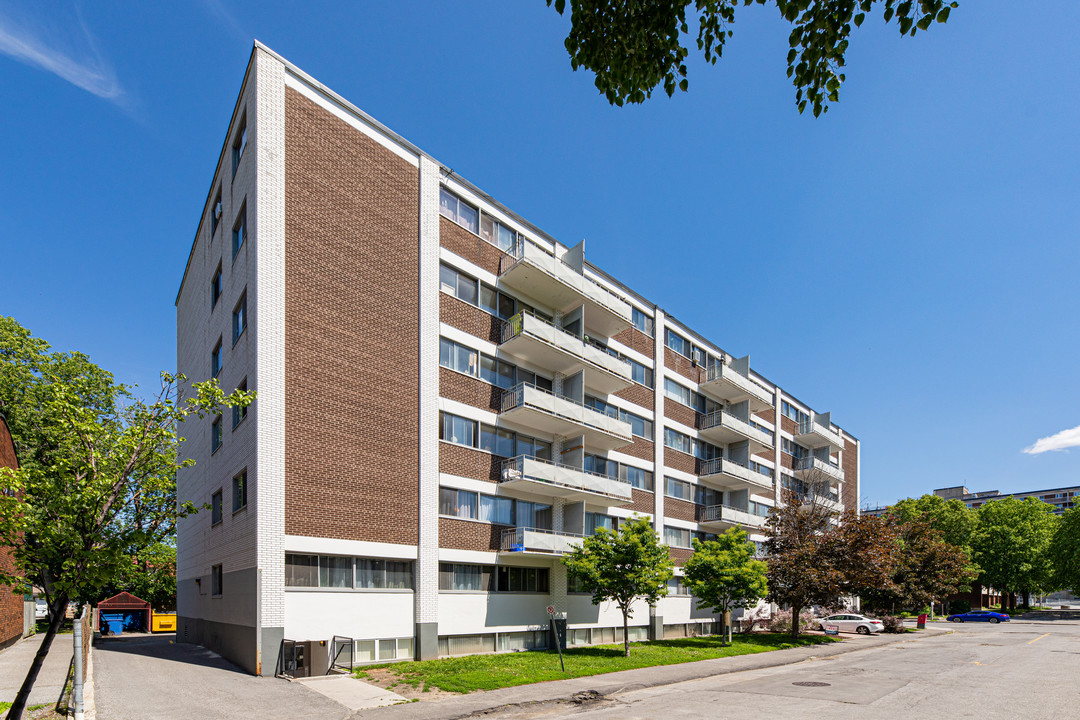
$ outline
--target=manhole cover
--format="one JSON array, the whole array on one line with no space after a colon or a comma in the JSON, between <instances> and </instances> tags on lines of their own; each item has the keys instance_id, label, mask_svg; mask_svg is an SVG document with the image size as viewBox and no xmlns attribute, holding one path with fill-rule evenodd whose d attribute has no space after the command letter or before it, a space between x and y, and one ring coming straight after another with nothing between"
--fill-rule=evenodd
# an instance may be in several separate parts
<instances>
[{"instance_id":1,"label":"manhole cover","mask_svg":"<svg viewBox=\"0 0 1080 720\"><path fill-rule=\"evenodd\" d=\"M827 687L832 684L826 682L812 681L799 681L791 683L796 686L807 687Z\"/></svg>"}]
</instances>

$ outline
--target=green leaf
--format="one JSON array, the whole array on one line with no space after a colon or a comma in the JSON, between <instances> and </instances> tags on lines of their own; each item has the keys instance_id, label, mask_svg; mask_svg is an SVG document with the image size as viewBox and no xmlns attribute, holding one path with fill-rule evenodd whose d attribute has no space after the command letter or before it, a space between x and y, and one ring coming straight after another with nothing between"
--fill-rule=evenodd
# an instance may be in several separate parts
<instances>
[{"instance_id":1,"label":"green leaf","mask_svg":"<svg viewBox=\"0 0 1080 720\"><path fill-rule=\"evenodd\" d=\"M854 16L853 21L856 27L860 27L863 22L865 18L865 13L859 13Z\"/></svg>"}]
</instances>

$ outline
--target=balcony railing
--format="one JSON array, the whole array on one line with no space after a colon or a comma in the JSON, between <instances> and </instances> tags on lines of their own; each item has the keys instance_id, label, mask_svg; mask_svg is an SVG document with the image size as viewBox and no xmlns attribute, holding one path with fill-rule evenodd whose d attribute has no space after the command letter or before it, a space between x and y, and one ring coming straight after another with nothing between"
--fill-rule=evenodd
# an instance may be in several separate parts
<instances>
[{"instance_id":1,"label":"balcony railing","mask_svg":"<svg viewBox=\"0 0 1080 720\"><path fill-rule=\"evenodd\" d=\"M569 436L584 434L588 443L606 449L612 449L630 444L633 440L630 424L596 411L575 400L558 395L529 383L521 383L503 392L501 399L501 413L509 419L556 435Z\"/></svg>"},{"instance_id":2,"label":"balcony railing","mask_svg":"<svg viewBox=\"0 0 1080 720\"><path fill-rule=\"evenodd\" d=\"M520 456L503 461L499 482L522 486L530 493L558 497L578 497L595 501L598 497L623 502L632 502L632 486L625 481L550 461L528 456Z\"/></svg>"},{"instance_id":3,"label":"balcony railing","mask_svg":"<svg viewBox=\"0 0 1080 720\"><path fill-rule=\"evenodd\" d=\"M765 517L752 513L748 510L725 505L700 506L698 513L698 522L704 524L724 523L748 527L761 528L765 522Z\"/></svg>"},{"instance_id":4,"label":"balcony railing","mask_svg":"<svg viewBox=\"0 0 1080 720\"><path fill-rule=\"evenodd\" d=\"M842 450L844 446L844 441L838 432L834 431L829 423L820 421L813 417L805 417L799 422L798 433L795 439L801 444L812 448L816 448L828 446L835 450ZM825 414L826 419L829 414Z\"/></svg>"},{"instance_id":5,"label":"balcony railing","mask_svg":"<svg viewBox=\"0 0 1080 720\"><path fill-rule=\"evenodd\" d=\"M500 548L502 552L533 552L560 555L570 552L581 544L583 536L575 534L535 528L515 528L503 530Z\"/></svg>"},{"instance_id":6,"label":"balcony railing","mask_svg":"<svg viewBox=\"0 0 1080 720\"><path fill-rule=\"evenodd\" d=\"M504 257L500 269L500 279L509 286L517 287L531 296L548 303L554 308L566 311L583 302L587 305L586 323L603 330L603 334L608 337L632 325L631 305L611 291L585 275L581 269L570 264L528 239L521 237L511 250L508 257Z\"/></svg>"},{"instance_id":7,"label":"balcony railing","mask_svg":"<svg viewBox=\"0 0 1080 720\"><path fill-rule=\"evenodd\" d=\"M843 470L838 466L829 461L811 455L807 455L802 457L793 458L793 466L797 476L803 477L812 471L816 471L832 479L838 480L842 480L844 476Z\"/></svg>"},{"instance_id":8,"label":"balcony railing","mask_svg":"<svg viewBox=\"0 0 1080 720\"><path fill-rule=\"evenodd\" d=\"M528 312L522 312L505 321L502 327L500 343L513 353L541 367L569 375L581 368L585 369L587 386L598 388L605 394L611 394L632 384L631 366L628 360L611 355L579 337L563 330L551 322Z\"/></svg>"},{"instance_id":9,"label":"balcony railing","mask_svg":"<svg viewBox=\"0 0 1080 720\"><path fill-rule=\"evenodd\" d=\"M737 401L748 398L755 402L755 410L773 406L773 395L748 377L729 366L718 362L708 366L703 374L701 382L702 389L719 398L729 401Z\"/></svg>"},{"instance_id":10,"label":"balcony railing","mask_svg":"<svg viewBox=\"0 0 1080 720\"><path fill-rule=\"evenodd\" d=\"M772 446L772 436L754 425L750 421L742 419L724 410L714 410L713 412L698 415L698 430L708 438L712 438L724 443L734 442L745 439L757 444L763 449Z\"/></svg>"},{"instance_id":11,"label":"balcony railing","mask_svg":"<svg viewBox=\"0 0 1080 720\"><path fill-rule=\"evenodd\" d=\"M763 489L772 489L772 479L763 474L729 459L721 458L698 461L698 476L703 477L727 477L738 482L733 483L722 481L713 481L718 484L730 487L732 485L751 486Z\"/></svg>"}]
</instances>

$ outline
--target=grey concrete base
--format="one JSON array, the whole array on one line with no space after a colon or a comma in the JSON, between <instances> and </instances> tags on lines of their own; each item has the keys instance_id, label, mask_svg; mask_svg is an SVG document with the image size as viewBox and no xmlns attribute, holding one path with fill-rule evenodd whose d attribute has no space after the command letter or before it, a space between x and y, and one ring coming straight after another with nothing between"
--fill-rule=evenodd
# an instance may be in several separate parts
<instances>
[{"instance_id":1,"label":"grey concrete base","mask_svg":"<svg viewBox=\"0 0 1080 720\"><path fill-rule=\"evenodd\" d=\"M284 638L284 627L262 627L261 632L261 656L259 660L259 667L256 673L260 675L272 676L276 674L280 657L282 642Z\"/></svg>"},{"instance_id":2,"label":"grey concrete base","mask_svg":"<svg viewBox=\"0 0 1080 720\"><path fill-rule=\"evenodd\" d=\"M416 623L416 646L414 656L416 660L423 660L436 659L438 656L438 623Z\"/></svg>"},{"instance_id":3,"label":"grey concrete base","mask_svg":"<svg viewBox=\"0 0 1080 720\"><path fill-rule=\"evenodd\" d=\"M353 711L398 704L408 702L404 697L383 688L363 682L351 676L337 675L298 678L293 682L302 683L307 687L343 705Z\"/></svg>"},{"instance_id":4,"label":"grey concrete base","mask_svg":"<svg viewBox=\"0 0 1080 720\"><path fill-rule=\"evenodd\" d=\"M657 615L650 616L649 637L650 640L660 640L664 639L664 629L663 616Z\"/></svg>"},{"instance_id":5,"label":"grey concrete base","mask_svg":"<svg viewBox=\"0 0 1080 720\"><path fill-rule=\"evenodd\" d=\"M181 643L191 643L200 645L218 654L252 674L259 674L260 665L256 645L256 627L218 622L197 618L178 616L176 640ZM276 648L268 648L264 645L264 655L268 650L276 656L280 643L279 635Z\"/></svg>"}]
</instances>

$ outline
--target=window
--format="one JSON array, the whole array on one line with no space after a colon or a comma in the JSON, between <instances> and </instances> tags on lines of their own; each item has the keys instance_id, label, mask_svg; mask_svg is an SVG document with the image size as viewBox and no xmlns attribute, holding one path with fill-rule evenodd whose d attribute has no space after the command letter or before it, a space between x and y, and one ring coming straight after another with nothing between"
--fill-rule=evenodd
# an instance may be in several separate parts
<instances>
[{"instance_id":1,"label":"window","mask_svg":"<svg viewBox=\"0 0 1080 720\"><path fill-rule=\"evenodd\" d=\"M645 334L651 337L654 335L654 319L648 316L642 311L635 307L632 307L632 322L634 327Z\"/></svg>"},{"instance_id":2,"label":"window","mask_svg":"<svg viewBox=\"0 0 1080 720\"><path fill-rule=\"evenodd\" d=\"M213 240L222 217L222 190L219 188L215 199L211 209L211 240Z\"/></svg>"},{"instance_id":3,"label":"window","mask_svg":"<svg viewBox=\"0 0 1080 720\"><path fill-rule=\"evenodd\" d=\"M413 566L411 561L388 560L342 556L314 555L286 553L285 558L285 587L302 587L348 589L413 589Z\"/></svg>"},{"instance_id":4,"label":"window","mask_svg":"<svg viewBox=\"0 0 1080 720\"><path fill-rule=\"evenodd\" d=\"M479 210L459 198L445 188L440 188L440 214L477 235L479 231Z\"/></svg>"},{"instance_id":5,"label":"window","mask_svg":"<svg viewBox=\"0 0 1080 720\"><path fill-rule=\"evenodd\" d=\"M684 583L683 578L673 576L667 581L668 595L671 596L687 596L691 594L690 592Z\"/></svg>"},{"instance_id":6,"label":"window","mask_svg":"<svg viewBox=\"0 0 1080 720\"><path fill-rule=\"evenodd\" d=\"M514 525L514 503L512 499L484 495L480 495L479 511L479 517L481 521L505 525Z\"/></svg>"},{"instance_id":7,"label":"window","mask_svg":"<svg viewBox=\"0 0 1080 720\"><path fill-rule=\"evenodd\" d=\"M722 504L722 493L707 487L698 485L694 487L694 502L699 505L706 506L710 506Z\"/></svg>"},{"instance_id":8,"label":"window","mask_svg":"<svg viewBox=\"0 0 1080 720\"><path fill-rule=\"evenodd\" d=\"M319 574L318 569L318 555L286 554L285 559L285 587L318 587Z\"/></svg>"},{"instance_id":9,"label":"window","mask_svg":"<svg viewBox=\"0 0 1080 720\"><path fill-rule=\"evenodd\" d=\"M632 359L626 358L630 361L632 379L634 382L650 388L654 388L654 373L652 369Z\"/></svg>"},{"instance_id":10,"label":"window","mask_svg":"<svg viewBox=\"0 0 1080 720\"><path fill-rule=\"evenodd\" d=\"M222 595L223 587L223 580L222 565L218 564L211 567L211 595L216 597Z\"/></svg>"},{"instance_id":11,"label":"window","mask_svg":"<svg viewBox=\"0 0 1080 720\"><path fill-rule=\"evenodd\" d=\"M247 238L246 207L246 203L241 210L234 225L232 236L232 257L234 260L238 252L243 245Z\"/></svg>"},{"instance_id":12,"label":"window","mask_svg":"<svg viewBox=\"0 0 1080 720\"><path fill-rule=\"evenodd\" d=\"M222 340L220 336L218 341L212 352L211 363L211 372L212 378L217 378L221 371L223 363L223 353Z\"/></svg>"},{"instance_id":13,"label":"window","mask_svg":"<svg viewBox=\"0 0 1080 720\"><path fill-rule=\"evenodd\" d=\"M665 526L664 531L664 543L672 547L691 548L691 532L685 529L669 527Z\"/></svg>"},{"instance_id":14,"label":"window","mask_svg":"<svg viewBox=\"0 0 1080 720\"><path fill-rule=\"evenodd\" d=\"M376 559L358 558L356 562L356 587L368 589L413 589L413 566L411 561L380 560Z\"/></svg>"},{"instance_id":15,"label":"window","mask_svg":"<svg viewBox=\"0 0 1080 720\"><path fill-rule=\"evenodd\" d=\"M247 471L245 470L234 476L232 480L232 494L233 500L232 509L234 513L247 506Z\"/></svg>"},{"instance_id":16,"label":"window","mask_svg":"<svg viewBox=\"0 0 1080 720\"><path fill-rule=\"evenodd\" d=\"M319 556L319 587L328 588L353 588L353 561L351 557Z\"/></svg>"},{"instance_id":17,"label":"window","mask_svg":"<svg viewBox=\"0 0 1080 720\"><path fill-rule=\"evenodd\" d=\"M665 495L670 497L687 501L692 501L693 497L693 485L688 482L675 479L670 477L665 477Z\"/></svg>"},{"instance_id":18,"label":"window","mask_svg":"<svg viewBox=\"0 0 1080 720\"><path fill-rule=\"evenodd\" d=\"M480 358L480 378L485 381L504 389L512 388L516 383L516 366L501 360L482 354Z\"/></svg>"},{"instance_id":19,"label":"window","mask_svg":"<svg viewBox=\"0 0 1080 720\"><path fill-rule=\"evenodd\" d=\"M808 454L808 450L792 441L785 438L781 438L781 447L782 451L793 456L795 458L801 458Z\"/></svg>"},{"instance_id":20,"label":"window","mask_svg":"<svg viewBox=\"0 0 1080 720\"><path fill-rule=\"evenodd\" d=\"M246 320L247 316L246 307L246 290L233 312L232 321L233 343L234 345L240 337L245 331L247 324Z\"/></svg>"},{"instance_id":21,"label":"window","mask_svg":"<svg viewBox=\"0 0 1080 720\"><path fill-rule=\"evenodd\" d=\"M476 447L476 438L477 422L461 417L447 413L441 413L440 430L440 440L445 440L453 443L470 447Z\"/></svg>"},{"instance_id":22,"label":"window","mask_svg":"<svg viewBox=\"0 0 1080 720\"><path fill-rule=\"evenodd\" d=\"M478 511L477 493L471 491L459 490L448 488L440 488L440 500L439 511L440 515L469 519L477 519Z\"/></svg>"},{"instance_id":23,"label":"window","mask_svg":"<svg viewBox=\"0 0 1080 720\"><path fill-rule=\"evenodd\" d=\"M709 460L722 457L722 449L709 443L692 438L671 428L665 428L665 434L664 438L665 446L684 453L690 454L701 460Z\"/></svg>"},{"instance_id":24,"label":"window","mask_svg":"<svg viewBox=\"0 0 1080 720\"><path fill-rule=\"evenodd\" d=\"M223 435L222 434L222 420L221 416L217 416L212 424L211 437L211 444L212 454L217 452L222 444Z\"/></svg>"},{"instance_id":25,"label":"window","mask_svg":"<svg viewBox=\"0 0 1080 720\"><path fill-rule=\"evenodd\" d=\"M232 409L232 426L234 430L237 427L241 421L245 420L248 411L247 406L234 406ZM246 392L247 390L247 382L246 378L237 386L237 391Z\"/></svg>"},{"instance_id":26,"label":"window","mask_svg":"<svg viewBox=\"0 0 1080 720\"><path fill-rule=\"evenodd\" d=\"M493 567L467 564L451 563L439 563L439 590L471 591L488 591L492 589L492 584Z\"/></svg>"},{"instance_id":27,"label":"window","mask_svg":"<svg viewBox=\"0 0 1080 720\"><path fill-rule=\"evenodd\" d=\"M714 401L676 382L669 378L665 378L665 396L675 401L692 408L702 414L708 414L720 409L720 405Z\"/></svg>"},{"instance_id":28,"label":"window","mask_svg":"<svg viewBox=\"0 0 1080 720\"><path fill-rule=\"evenodd\" d=\"M532 592L547 593L549 589L549 568L527 568L499 566L497 570L497 591L506 592Z\"/></svg>"},{"instance_id":29,"label":"window","mask_svg":"<svg viewBox=\"0 0 1080 720\"><path fill-rule=\"evenodd\" d=\"M241 159L246 148L246 117L242 117L240 123L239 129L233 144L232 161L232 171L234 178Z\"/></svg>"},{"instance_id":30,"label":"window","mask_svg":"<svg viewBox=\"0 0 1080 720\"><path fill-rule=\"evenodd\" d=\"M542 504L517 500L515 504L516 527L550 530L552 525L551 506Z\"/></svg>"},{"instance_id":31,"label":"window","mask_svg":"<svg viewBox=\"0 0 1080 720\"><path fill-rule=\"evenodd\" d=\"M212 527L222 522L223 517L222 502L222 490L220 489L212 493L211 510Z\"/></svg>"},{"instance_id":32,"label":"window","mask_svg":"<svg viewBox=\"0 0 1080 720\"><path fill-rule=\"evenodd\" d=\"M653 491L653 472L626 465L621 465L621 479L636 488L649 491Z\"/></svg>"},{"instance_id":33,"label":"window","mask_svg":"<svg viewBox=\"0 0 1080 720\"><path fill-rule=\"evenodd\" d=\"M220 263L211 281L211 289L212 311L216 306L217 302L222 293L222 275L221 266Z\"/></svg>"},{"instance_id":34,"label":"window","mask_svg":"<svg viewBox=\"0 0 1080 720\"><path fill-rule=\"evenodd\" d=\"M480 234L482 238L490 243L495 245L505 252L512 252L516 243L518 233L488 215L484 214L481 218L480 227Z\"/></svg>"},{"instance_id":35,"label":"window","mask_svg":"<svg viewBox=\"0 0 1080 720\"><path fill-rule=\"evenodd\" d=\"M489 313L504 319L512 317L515 313L516 302L514 298L499 291L484 283L480 283L479 288L479 307Z\"/></svg>"},{"instance_id":36,"label":"window","mask_svg":"<svg viewBox=\"0 0 1080 720\"><path fill-rule=\"evenodd\" d=\"M617 524L615 518L604 514L589 512L585 512L585 535L589 536L594 535L599 528L604 528L610 531L615 531Z\"/></svg>"},{"instance_id":37,"label":"window","mask_svg":"<svg viewBox=\"0 0 1080 720\"><path fill-rule=\"evenodd\" d=\"M473 376L478 376L478 352L465 346L445 338L440 338L440 365L447 368Z\"/></svg>"},{"instance_id":38,"label":"window","mask_svg":"<svg viewBox=\"0 0 1080 720\"><path fill-rule=\"evenodd\" d=\"M470 304L477 305L478 292L477 287L478 281L446 265L440 265L440 285L441 289Z\"/></svg>"},{"instance_id":39,"label":"window","mask_svg":"<svg viewBox=\"0 0 1080 720\"><path fill-rule=\"evenodd\" d=\"M692 346L690 342L670 329L666 329L665 340L666 346L684 357L690 358L692 353Z\"/></svg>"},{"instance_id":40,"label":"window","mask_svg":"<svg viewBox=\"0 0 1080 720\"><path fill-rule=\"evenodd\" d=\"M481 424L480 429L480 444L479 449L504 457L515 457L515 432Z\"/></svg>"},{"instance_id":41,"label":"window","mask_svg":"<svg viewBox=\"0 0 1080 720\"><path fill-rule=\"evenodd\" d=\"M587 472L612 478L618 478L618 462L593 454L585 454L584 459L584 470Z\"/></svg>"},{"instance_id":42,"label":"window","mask_svg":"<svg viewBox=\"0 0 1080 720\"><path fill-rule=\"evenodd\" d=\"M800 424L809 418L808 414L800 410L784 399L782 402L782 414Z\"/></svg>"},{"instance_id":43,"label":"window","mask_svg":"<svg viewBox=\"0 0 1080 720\"><path fill-rule=\"evenodd\" d=\"M584 405L608 416L619 419L630 424L633 434L639 436L651 439L653 432L653 422L633 413L627 411L610 404L596 397L586 394L584 398Z\"/></svg>"},{"instance_id":44,"label":"window","mask_svg":"<svg viewBox=\"0 0 1080 720\"><path fill-rule=\"evenodd\" d=\"M460 299L502 319L507 319L513 316L517 310L526 308L522 303L519 309L519 304L514 298L451 267L444 264L440 266L440 289ZM543 316L543 313L536 313Z\"/></svg>"}]
</instances>

